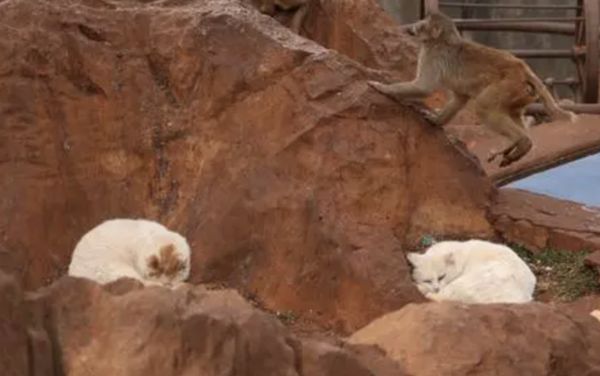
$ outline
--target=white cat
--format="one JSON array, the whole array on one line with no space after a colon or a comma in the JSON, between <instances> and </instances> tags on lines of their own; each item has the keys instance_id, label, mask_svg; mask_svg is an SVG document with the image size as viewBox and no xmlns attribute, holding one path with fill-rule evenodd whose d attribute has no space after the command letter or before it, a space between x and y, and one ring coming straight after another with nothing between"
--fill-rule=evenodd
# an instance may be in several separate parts
<instances>
[{"instance_id":1,"label":"white cat","mask_svg":"<svg viewBox=\"0 0 600 376\"><path fill-rule=\"evenodd\" d=\"M600 310L595 310L591 312L590 315L594 317L595 318L600 321Z\"/></svg>"},{"instance_id":2,"label":"white cat","mask_svg":"<svg viewBox=\"0 0 600 376\"><path fill-rule=\"evenodd\" d=\"M102 284L108 283L123 277L127 277L139 280L146 285L154 285L173 286L182 282L188 278L190 269L190 248L185 238L175 232L170 231L162 225L152 221L140 219L112 219L104 222L92 229L81 238L73 252L68 274L72 276L88 278Z\"/></svg>"},{"instance_id":3,"label":"white cat","mask_svg":"<svg viewBox=\"0 0 600 376\"><path fill-rule=\"evenodd\" d=\"M480 240L469 240L464 242L456 241L445 241L439 242L429 247L424 254L410 253L406 256L413 267L413 278L419 290L428 298L437 301L449 300L467 303L522 303L531 301L536 282L536 278L528 266L516 253L506 246Z\"/></svg>"}]
</instances>

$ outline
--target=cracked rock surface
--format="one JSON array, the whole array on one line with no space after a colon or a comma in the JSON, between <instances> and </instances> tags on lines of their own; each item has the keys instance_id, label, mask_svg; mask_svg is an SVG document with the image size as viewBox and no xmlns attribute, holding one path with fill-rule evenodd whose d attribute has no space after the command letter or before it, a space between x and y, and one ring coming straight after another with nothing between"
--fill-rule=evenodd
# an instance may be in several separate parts
<instances>
[{"instance_id":1,"label":"cracked rock surface","mask_svg":"<svg viewBox=\"0 0 600 376\"><path fill-rule=\"evenodd\" d=\"M393 51L396 61L414 62L414 48L400 49L401 44L357 50L342 43L343 30L366 42L385 32L369 33L364 27L383 15L377 7L359 14L357 8L336 3L318 8L318 17L330 20L315 31L345 55L298 36L244 2L233 0L112 1L108 0L12 0L0 2L0 192L0 263L18 275L28 289L41 286L64 274L73 248L81 235L108 217L145 217L159 221L186 236L193 249L191 282L225 282L274 310L291 311L341 333L348 333L383 313L422 298L411 284L403 252L418 242L424 232L444 236L490 236L494 233L486 217L492 189L480 168L451 145L441 130L432 129L410 110L370 90L364 81L376 74L348 57L357 51L369 52L363 60L377 67L377 60ZM346 24L337 16L355 12Z\"/></svg>"},{"instance_id":2,"label":"cracked rock surface","mask_svg":"<svg viewBox=\"0 0 600 376\"><path fill-rule=\"evenodd\" d=\"M385 351L389 357L403 364L407 373L421 376L506 375L540 376L579 375L595 375L600 373L600 324L588 314L577 316L564 310L541 303L467 305L446 302L442 303L411 304L398 311L385 315L353 334L348 341L355 344L377 345Z\"/></svg>"},{"instance_id":3,"label":"cracked rock surface","mask_svg":"<svg viewBox=\"0 0 600 376\"><path fill-rule=\"evenodd\" d=\"M577 203L517 189L504 188L499 191L491 211L494 225L506 240L523 245L533 251L548 249L579 251L589 251L600 250L600 208L590 207Z\"/></svg>"}]
</instances>

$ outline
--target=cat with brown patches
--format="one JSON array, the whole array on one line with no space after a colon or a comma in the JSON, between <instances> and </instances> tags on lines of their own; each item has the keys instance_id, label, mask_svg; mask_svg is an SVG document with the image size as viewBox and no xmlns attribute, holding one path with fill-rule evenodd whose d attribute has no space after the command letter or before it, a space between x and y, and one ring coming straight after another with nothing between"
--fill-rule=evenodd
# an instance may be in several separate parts
<instances>
[{"instance_id":1,"label":"cat with brown patches","mask_svg":"<svg viewBox=\"0 0 600 376\"><path fill-rule=\"evenodd\" d=\"M172 287L183 282L188 278L190 269L190 248L185 238L156 222L142 219L112 219L104 222L92 229L81 238L73 253L68 273L71 276L87 278L102 284L108 283L123 277L129 277L140 281L146 285L159 285Z\"/></svg>"}]
</instances>

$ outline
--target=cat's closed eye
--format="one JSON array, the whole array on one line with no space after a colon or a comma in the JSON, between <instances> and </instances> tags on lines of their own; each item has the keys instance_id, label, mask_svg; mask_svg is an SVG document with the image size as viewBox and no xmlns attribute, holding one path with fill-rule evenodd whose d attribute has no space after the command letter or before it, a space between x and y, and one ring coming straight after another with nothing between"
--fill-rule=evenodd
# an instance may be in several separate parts
<instances>
[{"instance_id":1,"label":"cat's closed eye","mask_svg":"<svg viewBox=\"0 0 600 376\"><path fill-rule=\"evenodd\" d=\"M438 281L439 281L443 280L446 276L446 274L443 274L438 277Z\"/></svg>"},{"instance_id":2,"label":"cat's closed eye","mask_svg":"<svg viewBox=\"0 0 600 376\"><path fill-rule=\"evenodd\" d=\"M432 282L432 280L430 279L425 279L427 280L423 280L423 282L428 284Z\"/></svg>"}]
</instances>

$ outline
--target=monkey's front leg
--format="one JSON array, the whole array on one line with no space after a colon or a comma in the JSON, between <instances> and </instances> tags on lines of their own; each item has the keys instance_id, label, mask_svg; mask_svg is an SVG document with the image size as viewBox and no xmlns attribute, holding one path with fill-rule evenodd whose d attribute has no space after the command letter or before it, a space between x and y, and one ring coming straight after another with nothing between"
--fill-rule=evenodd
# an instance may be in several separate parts
<instances>
[{"instance_id":1,"label":"monkey's front leg","mask_svg":"<svg viewBox=\"0 0 600 376\"><path fill-rule=\"evenodd\" d=\"M426 294L425 293L425 297L433 301L438 301L442 300L442 298L440 294L438 293L431 292Z\"/></svg>"},{"instance_id":2,"label":"monkey's front leg","mask_svg":"<svg viewBox=\"0 0 600 376\"><path fill-rule=\"evenodd\" d=\"M392 84L385 84L375 81L368 81L369 85L381 93L395 100L403 100L408 105L423 116L427 121L436 126L445 124L448 120L444 119L448 117L451 118L464 104L458 100L451 103L451 105L447 106L438 114L426 107L420 100L430 95L433 91L432 85L426 80L417 78L416 80L409 82L404 82Z\"/></svg>"},{"instance_id":3,"label":"monkey's front leg","mask_svg":"<svg viewBox=\"0 0 600 376\"><path fill-rule=\"evenodd\" d=\"M375 81L368 81L368 84L376 90L385 95L397 100L408 99L421 99L432 93L432 89L418 80L408 82L404 82L392 84L385 84Z\"/></svg>"}]
</instances>

